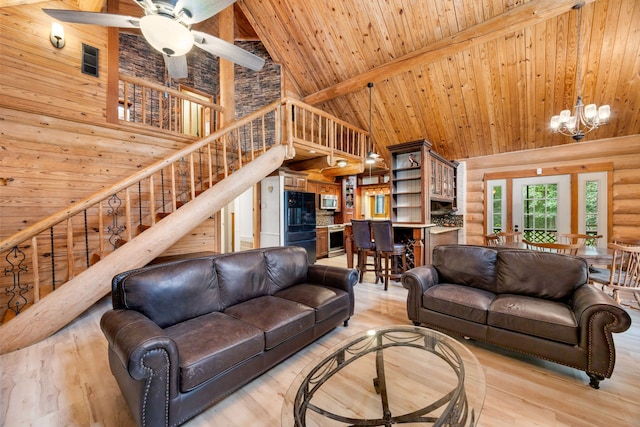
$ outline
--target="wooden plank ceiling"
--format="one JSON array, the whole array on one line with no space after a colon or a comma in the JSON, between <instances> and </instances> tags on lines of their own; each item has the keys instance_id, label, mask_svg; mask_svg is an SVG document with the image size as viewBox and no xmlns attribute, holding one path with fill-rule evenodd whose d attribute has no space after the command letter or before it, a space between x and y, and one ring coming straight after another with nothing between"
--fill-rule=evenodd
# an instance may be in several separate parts
<instances>
[{"instance_id":1,"label":"wooden plank ceiling","mask_svg":"<svg viewBox=\"0 0 640 427\"><path fill-rule=\"evenodd\" d=\"M572 8L578 0L395 0L373 1L349 0L238 0L235 5L238 24L236 34L238 39L260 38L275 61L281 63L290 83L304 100L361 128L369 129L369 82L373 82L373 138L377 151L387 157L386 146L423 138L432 142L435 150L450 160L573 143L573 139L548 131L549 118L563 109L573 109L577 94L576 76L577 58L577 11ZM581 40L582 97L586 103L609 104L613 113L610 123L587 135L582 141L640 134L640 0L586 0L582 11ZM131 0L120 0L120 13L138 16L141 9ZM217 34L217 18L199 24L199 30ZM77 0L98 8L98 0Z\"/></svg>"},{"instance_id":2,"label":"wooden plank ceiling","mask_svg":"<svg viewBox=\"0 0 640 427\"><path fill-rule=\"evenodd\" d=\"M367 82L373 81L373 139L379 150L388 145L424 138L432 142L436 151L451 160L572 143L572 138L551 133L548 128L549 119L563 109L573 109L576 100L577 12L571 8L578 1L556 0L434 0L430 1L396 0L375 1L329 0L306 2L295 0L246 0L238 2L273 58L282 64L304 98L317 106L365 129L369 127L369 96ZM598 0L588 1L582 9L581 39L582 95L585 103L611 104L612 122L588 135L584 140L606 138L640 133L640 0Z\"/></svg>"}]
</instances>

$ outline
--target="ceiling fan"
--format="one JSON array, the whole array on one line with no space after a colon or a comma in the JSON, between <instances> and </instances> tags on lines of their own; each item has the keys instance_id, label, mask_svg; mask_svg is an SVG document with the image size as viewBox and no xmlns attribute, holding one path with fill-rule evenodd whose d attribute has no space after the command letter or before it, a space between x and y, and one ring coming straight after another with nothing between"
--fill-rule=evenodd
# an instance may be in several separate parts
<instances>
[{"instance_id":1,"label":"ceiling fan","mask_svg":"<svg viewBox=\"0 0 640 427\"><path fill-rule=\"evenodd\" d=\"M208 19L235 2L237 0L134 0L144 11L142 18L116 14L53 9L42 9L45 13L61 21L73 23L86 24L125 28L138 28L151 46L163 54L169 75L175 78L187 77L186 55L194 45L210 53L255 71L261 70L265 60L233 44L203 32L191 30L191 25Z\"/></svg>"}]
</instances>

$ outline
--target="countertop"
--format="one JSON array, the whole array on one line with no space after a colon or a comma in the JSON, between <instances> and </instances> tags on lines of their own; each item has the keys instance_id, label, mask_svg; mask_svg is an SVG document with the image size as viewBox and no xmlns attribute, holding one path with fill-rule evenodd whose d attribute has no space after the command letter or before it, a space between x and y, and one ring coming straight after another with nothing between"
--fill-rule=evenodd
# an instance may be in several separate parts
<instances>
[{"instance_id":1,"label":"countertop","mask_svg":"<svg viewBox=\"0 0 640 427\"><path fill-rule=\"evenodd\" d=\"M451 227L435 226L429 229L431 235L432 234L438 234L445 233L453 231L456 231L461 229L461 227Z\"/></svg>"},{"instance_id":2,"label":"countertop","mask_svg":"<svg viewBox=\"0 0 640 427\"><path fill-rule=\"evenodd\" d=\"M409 223L392 223L393 227L404 228L428 228L430 234L438 234L450 232L455 231L462 229L461 227L450 227L438 226L432 223L425 224ZM317 226L318 228L323 227L330 227L325 225L326 226ZM349 223L345 223L344 225L352 225Z\"/></svg>"},{"instance_id":3,"label":"countertop","mask_svg":"<svg viewBox=\"0 0 640 427\"><path fill-rule=\"evenodd\" d=\"M431 223L426 224L408 223L404 223L399 222L391 224L393 227L410 228L430 228L435 227L435 224Z\"/></svg>"}]
</instances>

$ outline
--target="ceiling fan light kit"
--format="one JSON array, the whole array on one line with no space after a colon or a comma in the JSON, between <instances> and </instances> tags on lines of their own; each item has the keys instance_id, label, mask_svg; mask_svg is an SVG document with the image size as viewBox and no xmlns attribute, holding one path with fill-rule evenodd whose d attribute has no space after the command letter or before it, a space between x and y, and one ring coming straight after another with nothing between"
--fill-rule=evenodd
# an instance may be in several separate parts
<instances>
[{"instance_id":1,"label":"ceiling fan light kit","mask_svg":"<svg viewBox=\"0 0 640 427\"><path fill-rule=\"evenodd\" d=\"M169 17L162 15L146 15L140 19L140 28L144 36L152 47L164 54L171 56L181 56L186 54L192 49L194 42L194 38L189 29L179 22Z\"/></svg>"},{"instance_id":2,"label":"ceiling fan light kit","mask_svg":"<svg viewBox=\"0 0 640 427\"><path fill-rule=\"evenodd\" d=\"M580 76L581 68L580 64L581 48L580 28L581 26L581 9L584 3L582 2L575 5L573 8L578 10L577 27L577 75L576 79L577 91L577 100L574 109L574 113L572 116L570 109L562 110L559 115L552 116L550 123L550 128L552 132L561 134L572 137L575 141L579 141L588 133L609 122L610 114L610 109L609 105L603 105L598 107L594 104L589 104L584 106L581 94L581 87Z\"/></svg>"},{"instance_id":3,"label":"ceiling fan light kit","mask_svg":"<svg viewBox=\"0 0 640 427\"><path fill-rule=\"evenodd\" d=\"M144 11L144 16L140 18L116 14L57 9L42 9L47 15L64 22L124 28L140 29L144 37L153 48L163 54L169 75L174 78L184 78L188 75L185 55L195 46L209 53L255 71L262 69L265 60L233 44L207 33L191 30L191 24L196 24L212 17L235 2L234 0L134 0ZM64 42L59 43L51 36L52 43L57 47L62 47Z\"/></svg>"}]
</instances>

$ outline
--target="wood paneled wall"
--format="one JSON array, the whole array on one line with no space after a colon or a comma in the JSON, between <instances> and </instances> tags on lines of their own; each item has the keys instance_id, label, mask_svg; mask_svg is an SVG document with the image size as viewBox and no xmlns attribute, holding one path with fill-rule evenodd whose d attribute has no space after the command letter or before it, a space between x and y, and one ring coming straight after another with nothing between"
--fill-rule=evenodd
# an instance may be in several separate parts
<instances>
[{"instance_id":1,"label":"wood paneled wall","mask_svg":"<svg viewBox=\"0 0 640 427\"><path fill-rule=\"evenodd\" d=\"M0 106L20 106L21 109L54 117L61 117L94 124L105 123L106 105L106 84L108 60L106 40L107 32L106 27L64 24L66 43L62 49L56 49L49 40L51 25L54 19L42 12L42 8L64 8L64 2L42 2L39 3L3 8L0 17L0 48L2 55L0 66ZM99 77L82 74L81 69L82 45L84 43L99 49Z\"/></svg>"},{"instance_id":2,"label":"wood paneled wall","mask_svg":"<svg viewBox=\"0 0 640 427\"><path fill-rule=\"evenodd\" d=\"M0 192L1 196L0 211L0 238L8 236L130 175L194 141L186 137L178 140L146 135L64 120L0 107L0 119L2 126L0 169Z\"/></svg>"},{"instance_id":3,"label":"wood paneled wall","mask_svg":"<svg viewBox=\"0 0 640 427\"><path fill-rule=\"evenodd\" d=\"M539 168L546 170L551 168L575 166L580 167L591 164L613 163L613 177L612 236L627 236L640 238L640 135L571 144L557 147L515 152L497 155L466 159L467 180L466 187L467 194L466 199L465 226L466 244L483 244L485 231L484 204L484 174L495 173L530 171Z\"/></svg>"}]
</instances>

